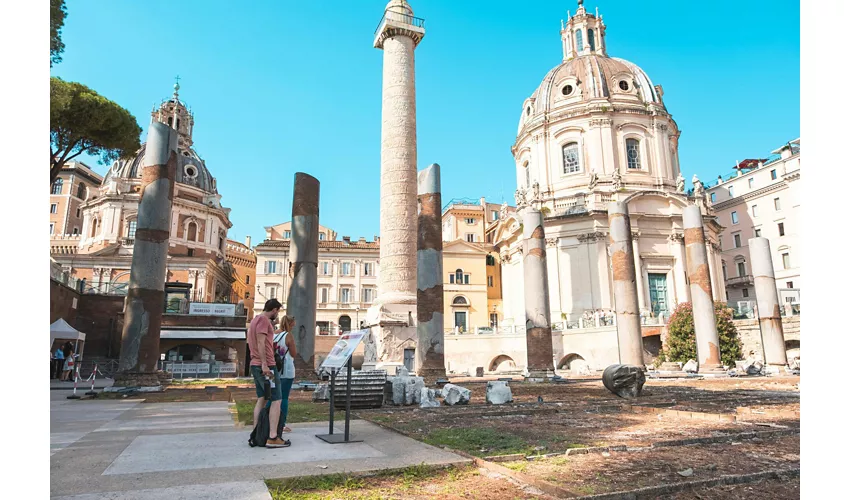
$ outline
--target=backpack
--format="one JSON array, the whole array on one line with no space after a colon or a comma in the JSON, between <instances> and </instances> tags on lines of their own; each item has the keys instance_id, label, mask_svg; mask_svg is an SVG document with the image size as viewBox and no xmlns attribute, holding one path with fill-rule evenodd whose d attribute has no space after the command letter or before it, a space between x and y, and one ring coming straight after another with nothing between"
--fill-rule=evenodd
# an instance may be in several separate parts
<instances>
[{"instance_id":1,"label":"backpack","mask_svg":"<svg viewBox=\"0 0 850 500\"><path fill-rule=\"evenodd\" d=\"M288 332L282 332L282 336L278 340L274 342L274 356L277 369L278 373L282 374L284 369L284 357L287 353L288 349L285 344L285 339ZM280 353L281 349L284 349L283 353Z\"/></svg>"},{"instance_id":2,"label":"backpack","mask_svg":"<svg viewBox=\"0 0 850 500\"><path fill-rule=\"evenodd\" d=\"M269 437L270 432L269 409L269 404L263 407L260 413L258 421L251 433L248 442L249 446L254 447L258 446L264 448Z\"/></svg>"}]
</instances>

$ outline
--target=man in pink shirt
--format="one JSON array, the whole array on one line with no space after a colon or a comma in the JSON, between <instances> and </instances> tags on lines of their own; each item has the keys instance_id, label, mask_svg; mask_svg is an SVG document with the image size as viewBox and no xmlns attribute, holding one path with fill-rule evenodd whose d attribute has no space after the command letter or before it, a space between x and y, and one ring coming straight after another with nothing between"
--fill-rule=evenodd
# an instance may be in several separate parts
<instances>
[{"instance_id":1,"label":"man in pink shirt","mask_svg":"<svg viewBox=\"0 0 850 500\"><path fill-rule=\"evenodd\" d=\"M247 340L250 352L250 369L255 382L257 401L254 411L254 423L258 422L260 414L266 403L265 383L269 382L272 387L269 399L272 403L269 410L270 432L266 444L266 448L279 448L289 446L291 442L281 439L277 434L277 430L280 413L280 404L274 404L281 400L281 380L275 363L273 342L274 328L272 321L276 319L282 304L275 299L270 299L265 303L263 312L252 319L248 329Z\"/></svg>"}]
</instances>

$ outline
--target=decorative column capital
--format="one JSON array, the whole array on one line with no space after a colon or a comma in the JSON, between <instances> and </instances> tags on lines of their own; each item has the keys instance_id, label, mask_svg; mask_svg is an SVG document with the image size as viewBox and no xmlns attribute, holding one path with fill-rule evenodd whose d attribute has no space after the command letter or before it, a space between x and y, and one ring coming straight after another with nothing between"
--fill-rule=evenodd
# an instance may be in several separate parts
<instances>
[{"instance_id":1,"label":"decorative column capital","mask_svg":"<svg viewBox=\"0 0 850 500\"><path fill-rule=\"evenodd\" d=\"M607 235L602 232L597 231L593 232L587 233L577 235L577 239L581 242L585 243L586 242L594 242L598 240L604 240Z\"/></svg>"},{"instance_id":2,"label":"decorative column capital","mask_svg":"<svg viewBox=\"0 0 850 500\"><path fill-rule=\"evenodd\" d=\"M669 235L668 239L670 242L681 243L684 241L684 237L683 233L673 232Z\"/></svg>"},{"instance_id":3,"label":"decorative column capital","mask_svg":"<svg viewBox=\"0 0 850 500\"><path fill-rule=\"evenodd\" d=\"M560 239L556 237L554 238L547 238L545 239L545 243L547 248L551 248L556 247L559 240Z\"/></svg>"}]
</instances>

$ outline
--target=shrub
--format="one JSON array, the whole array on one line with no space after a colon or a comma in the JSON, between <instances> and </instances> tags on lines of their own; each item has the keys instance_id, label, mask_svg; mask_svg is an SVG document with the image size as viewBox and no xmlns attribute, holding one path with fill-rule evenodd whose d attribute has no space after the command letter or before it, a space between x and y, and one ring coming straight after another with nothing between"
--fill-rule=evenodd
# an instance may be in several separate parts
<instances>
[{"instance_id":1,"label":"shrub","mask_svg":"<svg viewBox=\"0 0 850 500\"><path fill-rule=\"evenodd\" d=\"M691 359L697 360L695 333L692 304L688 302L678 305L670 318L668 325L668 336L665 348L665 358L670 361L686 362ZM732 320L732 310L721 302L715 302L714 307L717 330L720 342L721 361L724 366L734 366L735 361L742 358L742 344Z\"/></svg>"}]
</instances>

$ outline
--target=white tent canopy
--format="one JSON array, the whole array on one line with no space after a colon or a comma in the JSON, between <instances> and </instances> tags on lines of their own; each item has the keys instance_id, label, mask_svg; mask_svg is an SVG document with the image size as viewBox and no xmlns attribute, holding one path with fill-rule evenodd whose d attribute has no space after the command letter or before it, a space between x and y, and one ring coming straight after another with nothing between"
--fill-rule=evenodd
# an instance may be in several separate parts
<instances>
[{"instance_id":1,"label":"white tent canopy","mask_svg":"<svg viewBox=\"0 0 850 500\"><path fill-rule=\"evenodd\" d=\"M50 331L51 347L56 339L64 340L85 341L86 335L85 333L80 332L69 325L64 319L61 318L51 324Z\"/></svg>"}]
</instances>

